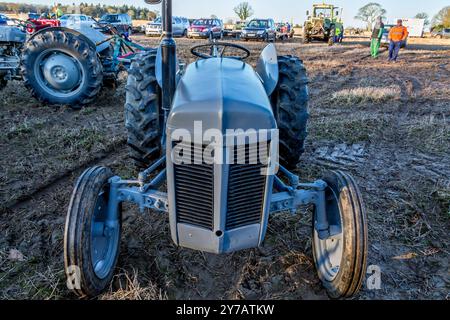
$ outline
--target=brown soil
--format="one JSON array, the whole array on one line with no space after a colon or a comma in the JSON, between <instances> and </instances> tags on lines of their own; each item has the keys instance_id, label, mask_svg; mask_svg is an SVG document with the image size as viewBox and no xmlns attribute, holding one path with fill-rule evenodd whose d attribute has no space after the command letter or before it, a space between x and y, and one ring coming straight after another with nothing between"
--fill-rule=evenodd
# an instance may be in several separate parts
<instances>
[{"instance_id":1,"label":"brown soil","mask_svg":"<svg viewBox=\"0 0 450 320\"><path fill-rule=\"evenodd\" d=\"M343 169L355 176L363 193L369 217L369 265L378 265L382 272L381 290L369 290L365 285L356 299L447 299L450 291L449 269L450 167L450 49L437 43L416 43L402 52L400 62L392 64L386 62L386 51L376 60L370 59L365 40L355 40L331 48L319 43L303 45L294 40L277 45L280 54L296 54L303 59L309 72L311 94L309 136L306 153L297 174L306 180L318 179L326 169ZM21 82L12 82L0 94L0 146L2 153L0 161L0 299L49 299L76 298L66 289L62 253L62 238L66 211L73 184L78 176L86 167L96 164L111 166L118 175L129 177L136 175L126 154L123 113L125 74L117 91L104 90L94 103L78 112L66 107L53 108L39 103L30 96ZM135 207L126 207L124 215L124 230L117 275L109 291L99 298L108 299L328 299L314 271L311 249L311 221L309 212L299 212L298 217L282 214L271 217L264 247L222 256L206 254L176 247L170 240L167 217L148 211L142 216ZM179 59L189 63L194 61L188 50L191 45L204 42L179 39ZM250 63L254 64L263 44L245 43L253 53ZM136 35L136 40L147 45L156 46L158 40Z\"/></svg>"}]
</instances>

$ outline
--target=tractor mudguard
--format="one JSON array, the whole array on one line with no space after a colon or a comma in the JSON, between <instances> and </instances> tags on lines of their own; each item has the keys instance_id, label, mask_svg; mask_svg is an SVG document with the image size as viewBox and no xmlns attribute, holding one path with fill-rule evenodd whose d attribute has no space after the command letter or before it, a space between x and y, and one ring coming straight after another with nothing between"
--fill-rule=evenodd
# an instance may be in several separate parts
<instances>
[{"instance_id":1,"label":"tractor mudguard","mask_svg":"<svg viewBox=\"0 0 450 320\"><path fill-rule=\"evenodd\" d=\"M98 46L95 44L103 41L107 39L105 35L98 31L89 27L80 27L79 31L71 28L61 27L51 27L42 29L35 33L30 37L28 41L32 41L36 36L45 32L54 31L62 31L66 33L71 33L80 37L88 43L92 48L98 52L101 52L110 46L110 42L106 42Z\"/></svg>"},{"instance_id":2,"label":"tractor mudguard","mask_svg":"<svg viewBox=\"0 0 450 320\"><path fill-rule=\"evenodd\" d=\"M268 44L262 52L259 58L256 69L257 74L260 76L267 94L269 96L273 93L278 83L279 77L279 70L277 53L276 48L274 44Z\"/></svg>"}]
</instances>

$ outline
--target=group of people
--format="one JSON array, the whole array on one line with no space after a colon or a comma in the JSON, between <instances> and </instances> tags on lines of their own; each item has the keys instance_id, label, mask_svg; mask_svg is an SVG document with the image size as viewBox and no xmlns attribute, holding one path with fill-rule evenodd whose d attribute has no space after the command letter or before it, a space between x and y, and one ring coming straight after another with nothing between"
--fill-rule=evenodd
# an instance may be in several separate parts
<instances>
[{"instance_id":1,"label":"group of people","mask_svg":"<svg viewBox=\"0 0 450 320\"><path fill-rule=\"evenodd\" d=\"M398 57L401 46L408 37L408 32L407 27L403 26L403 22L400 18L395 26L390 29L388 37L389 41L389 55L388 62L397 62ZM380 45L385 29L382 17L377 20L371 36L371 54L373 58L378 58Z\"/></svg>"}]
</instances>

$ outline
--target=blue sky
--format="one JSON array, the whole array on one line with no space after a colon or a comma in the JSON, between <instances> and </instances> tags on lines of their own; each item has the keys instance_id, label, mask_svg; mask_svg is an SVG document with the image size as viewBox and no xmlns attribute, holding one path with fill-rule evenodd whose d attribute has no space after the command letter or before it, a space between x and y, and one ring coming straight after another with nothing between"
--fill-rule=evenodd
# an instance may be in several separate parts
<instances>
[{"instance_id":1,"label":"blue sky","mask_svg":"<svg viewBox=\"0 0 450 320\"><path fill-rule=\"evenodd\" d=\"M359 8L370 2L379 2L387 11L387 15L388 19L393 20L397 18L408 18L412 17L419 12L426 12L432 17L442 8L450 4L448 0L430 0L426 1L422 0L397 1L387 0L334 0L330 0L326 3L331 3L344 8L343 15L344 21L347 26L363 26L363 24L353 18L356 14ZM311 7L313 3L320 3L321 0L310 1L304 0L246 0L251 4L255 12L255 17L266 18L271 17L278 21L294 21L294 23L299 23L304 21L306 11ZM232 18L236 18L232 8L244 0L173 0L174 8L174 14L185 16L189 18L204 17L208 17L213 14L223 19ZM139 6L146 6L151 9L160 9L160 6L150 6L145 4L143 0L85 0L81 2L108 4L125 4ZM56 2L68 4L78 3L82 1L64 0L35 0L31 1L21 0L5 0L5 2L22 2L46 4L52 4Z\"/></svg>"}]
</instances>

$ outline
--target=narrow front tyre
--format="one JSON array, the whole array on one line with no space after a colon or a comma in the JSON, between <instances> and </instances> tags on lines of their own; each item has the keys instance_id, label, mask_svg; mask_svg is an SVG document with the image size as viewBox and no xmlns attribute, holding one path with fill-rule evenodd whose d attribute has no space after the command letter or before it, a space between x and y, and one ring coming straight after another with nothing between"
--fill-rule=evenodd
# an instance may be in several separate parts
<instances>
[{"instance_id":1,"label":"narrow front tyre","mask_svg":"<svg viewBox=\"0 0 450 320\"><path fill-rule=\"evenodd\" d=\"M317 217L314 213L313 226L313 235L312 248L315 265L319 277L330 298L336 299L343 298L349 298L356 294L361 288L366 271L368 243L367 218L360 191L354 179L349 175L340 171L332 171L327 174L324 179L328 186L325 191L325 208L330 230L341 230L327 239L321 239L315 227Z\"/></svg>"},{"instance_id":2,"label":"narrow front tyre","mask_svg":"<svg viewBox=\"0 0 450 320\"><path fill-rule=\"evenodd\" d=\"M64 253L65 269L68 287L79 297L94 297L102 293L110 283L113 277L118 258L121 233L121 209L120 204L112 205L115 199L110 199L110 179L113 175L110 169L98 166L86 170L78 180L71 198L66 219L64 239Z\"/></svg>"}]
</instances>

